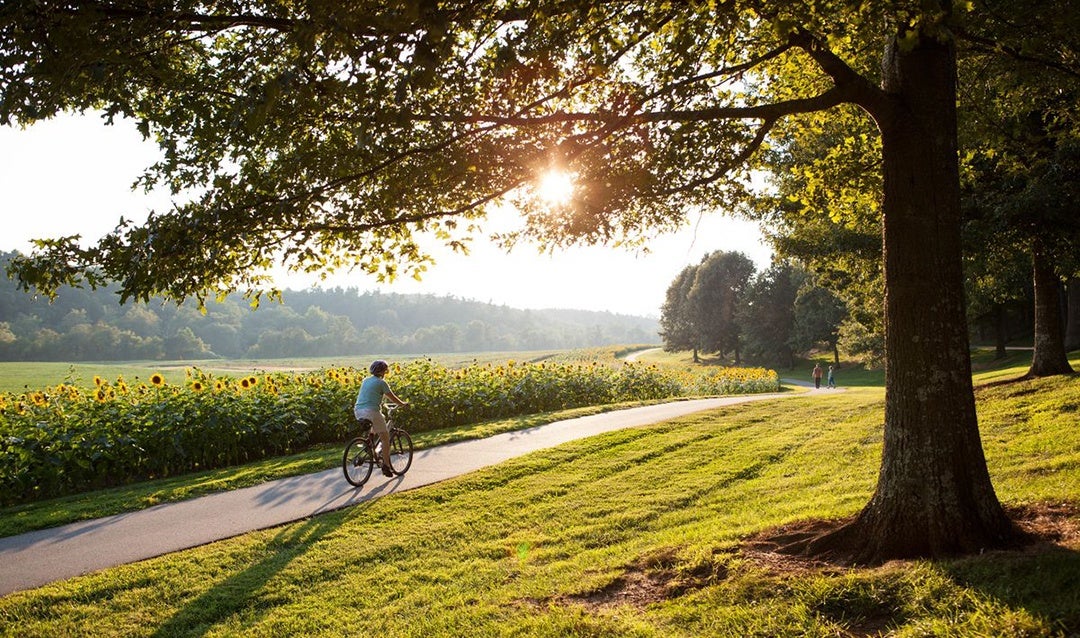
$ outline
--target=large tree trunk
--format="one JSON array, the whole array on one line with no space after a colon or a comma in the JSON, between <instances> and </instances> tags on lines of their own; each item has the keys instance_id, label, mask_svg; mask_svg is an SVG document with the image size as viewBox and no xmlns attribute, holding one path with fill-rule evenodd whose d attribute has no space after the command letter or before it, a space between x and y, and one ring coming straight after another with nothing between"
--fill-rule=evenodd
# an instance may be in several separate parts
<instances>
[{"instance_id":1,"label":"large tree trunk","mask_svg":"<svg viewBox=\"0 0 1080 638\"><path fill-rule=\"evenodd\" d=\"M1071 351L1080 348L1080 277L1070 277L1068 281L1066 290L1067 298L1066 330L1065 343L1065 347L1067 351Z\"/></svg>"},{"instance_id":2,"label":"large tree trunk","mask_svg":"<svg viewBox=\"0 0 1080 638\"><path fill-rule=\"evenodd\" d=\"M891 97L890 107L874 114L882 133L884 184L883 221L886 345L886 395L883 456L875 494L853 522L811 545L811 550L842 550L857 562L879 562L894 558L945 556L1007 545L1016 538L1016 531L1000 505L990 481L978 431L973 392L962 277L955 99L955 55L952 47L925 36L912 52L902 52L895 46L886 55L884 89Z\"/></svg>"},{"instance_id":3,"label":"large tree trunk","mask_svg":"<svg viewBox=\"0 0 1080 638\"><path fill-rule=\"evenodd\" d=\"M1033 245L1033 273L1035 304L1034 346L1031 366L1026 377L1039 377L1073 373L1066 354L1061 308L1060 282L1054 270L1053 265L1041 244L1036 240Z\"/></svg>"}]
</instances>

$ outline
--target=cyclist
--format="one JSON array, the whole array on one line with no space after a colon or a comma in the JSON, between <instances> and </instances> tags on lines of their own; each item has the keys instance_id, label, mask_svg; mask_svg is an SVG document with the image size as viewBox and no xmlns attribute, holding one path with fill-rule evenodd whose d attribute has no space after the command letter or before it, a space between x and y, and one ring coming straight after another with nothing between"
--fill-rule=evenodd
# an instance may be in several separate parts
<instances>
[{"instance_id":1,"label":"cyclist","mask_svg":"<svg viewBox=\"0 0 1080 638\"><path fill-rule=\"evenodd\" d=\"M371 423L371 431L378 435L382 444L381 448L382 452L381 467L384 476L390 477L394 475L390 465L390 453L389 434L386 421L380 409L384 397L401 406L408 405L398 397L383 378L389 369L389 365L384 360L376 360L369 366L370 376L364 379L359 390L354 407L354 414L357 419L368 419Z\"/></svg>"}]
</instances>

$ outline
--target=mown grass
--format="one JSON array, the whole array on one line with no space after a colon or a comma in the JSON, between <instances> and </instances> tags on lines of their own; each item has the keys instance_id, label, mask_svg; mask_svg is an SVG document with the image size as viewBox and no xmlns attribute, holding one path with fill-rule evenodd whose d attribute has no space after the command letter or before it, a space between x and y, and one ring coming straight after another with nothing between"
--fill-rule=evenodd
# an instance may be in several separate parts
<instances>
[{"instance_id":1,"label":"mown grass","mask_svg":"<svg viewBox=\"0 0 1080 638\"><path fill-rule=\"evenodd\" d=\"M864 504L874 486L880 452L883 399L881 390L863 389L724 408L648 427L615 432L536 453L464 477L297 523L0 598L0 625L6 635L261 636L770 636L901 635L1054 636L1080 633L1080 546L1036 552L991 553L957 560L892 562L880 568L779 570L738 546L742 538L764 529L801 520L851 515ZM1000 496L1008 504L1075 501L1080 491L1080 431L1076 426L1080 378L1071 377L980 388L977 394L988 463Z\"/></svg>"}]
</instances>

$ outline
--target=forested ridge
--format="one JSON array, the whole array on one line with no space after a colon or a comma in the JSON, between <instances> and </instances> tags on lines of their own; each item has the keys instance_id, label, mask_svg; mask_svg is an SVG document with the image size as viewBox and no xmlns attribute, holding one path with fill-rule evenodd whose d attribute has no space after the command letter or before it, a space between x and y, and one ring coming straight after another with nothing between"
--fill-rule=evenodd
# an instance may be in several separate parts
<instances>
[{"instance_id":1,"label":"forested ridge","mask_svg":"<svg viewBox=\"0 0 1080 638\"><path fill-rule=\"evenodd\" d=\"M349 288L285 290L282 304L264 301L255 311L241 295L231 295L222 302L208 301L204 316L194 303L177 304L158 299L145 304L120 304L113 285L98 290L68 289L51 303L44 297L35 298L19 290L14 281L0 277L0 360L79 361L321 356L344 354L461 352L592 347L617 343L649 343L658 341L656 319L603 312L558 309L526 310L445 296L388 294ZM5 266L14 253L0 254L0 266Z\"/></svg>"}]
</instances>

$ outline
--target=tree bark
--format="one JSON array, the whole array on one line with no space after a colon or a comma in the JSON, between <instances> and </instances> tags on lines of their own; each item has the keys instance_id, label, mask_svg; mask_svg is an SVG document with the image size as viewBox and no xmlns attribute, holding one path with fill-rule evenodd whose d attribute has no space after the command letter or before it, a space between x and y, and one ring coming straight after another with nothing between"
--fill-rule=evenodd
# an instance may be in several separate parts
<instances>
[{"instance_id":1,"label":"tree bark","mask_svg":"<svg viewBox=\"0 0 1080 638\"><path fill-rule=\"evenodd\" d=\"M810 551L841 552L859 563L876 563L895 558L934 557L974 552L1013 543L1019 535L999 504L990 480L978 431L973 392L961 266L960 203L956 127L956 65L953 47L924 36L914 50L902 53L895 44L885 58L883 88L891 98L888 110L874 114L882 134L884 183L883 234L885 284L886 386L884 444L878 483L870 501L852 522L811 544Z\"/></svg>"},{"instance_id":2,"label":"tree bark","mask_svg":"<svg viewBox=\"0 0 1080 638\"><path fill-rule=\"evenodd\" d=\"M1065 343L1066 351L1071 351L1080 348L1080 277L1070 277L1068 281L1066 290L1067 298L1066 330Z\"/></svg>"},{"instance_id":3,"label":"tree bark","mask_svg":"<svg viewBox=\"0 0 1080 638\"><path fill-rule=\"evenodd\" d=\"M1031 365L1026 377L1039 377L1073 373L1066 352L1061 307L1060 281L1054 270L1053 264L1039 241L1033 243L1032 257L1035 304L1034 346Z\"/></svg>"}]
</instances>

